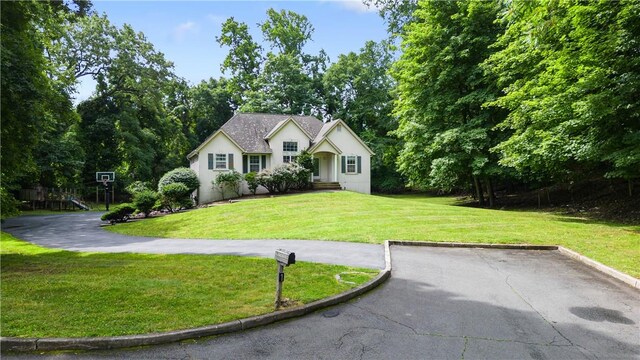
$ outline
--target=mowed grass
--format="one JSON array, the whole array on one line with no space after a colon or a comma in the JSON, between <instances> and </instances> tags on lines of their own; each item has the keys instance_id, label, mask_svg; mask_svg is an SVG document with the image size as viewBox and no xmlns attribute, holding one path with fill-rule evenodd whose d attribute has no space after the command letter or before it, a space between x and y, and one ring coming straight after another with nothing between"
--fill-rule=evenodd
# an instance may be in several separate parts
<instances>
[{"instance_id":1,"label":"mowed grass","mask_svg":"<svg viewBox=\"0 0 640 360\"><path fill-rule=\"evenodd\" d=\"M454 198L446 197L409 196L374 196L348 192L324 192L251 200L211 207L133 223L121 224L106 229L119 233L133 235L180 238L238 239L312 239L375 243L380 243L387 239L487 243L538 244L562 245L636 277L640 275L640 226L626 226L540 212L493 210L456 206Z\"/></svg>"},{"instance_id":2,"label":"mowed grass","mask_svg":"<svg viewBox=\"0 0 640 360\"><path fill-rule=\"evenodd\" d=\"M206 255L159 255L80 253L47 249L21 241L6 233L2 233L0 243L1 280L0 327L2 336L31 337L74 337L140 334L189 328L219 323L273 311L276 274L275 260L267 259ZM376 270L307 263L298 263L287 268L283 296L299 303L306 303L339 293L369 280L377 274ZM348 278L353 284L336 281L335 274L357 272L360 276Z\"/></svg>"}]
</instances>

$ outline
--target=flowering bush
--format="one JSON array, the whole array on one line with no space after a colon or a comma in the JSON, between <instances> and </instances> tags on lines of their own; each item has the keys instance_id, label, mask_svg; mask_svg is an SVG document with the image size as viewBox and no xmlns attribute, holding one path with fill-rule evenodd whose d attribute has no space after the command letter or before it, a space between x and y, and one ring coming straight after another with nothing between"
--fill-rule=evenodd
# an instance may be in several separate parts
<instances>
[{"instance_id":1,"label":"flowering bush","mask_svg":"<svg viewBox=\"0 0 640 360\"><path fill-rule=\"evenodd\" d=\"M276 167L271 170L267 169L263 170L256 175L256 179L259 185L263 186L271 193L285 193L291 189L303 189L307 187L310 175L311 174L309 170L296 163L288 163Z\"/></svg>"}]
</instances>

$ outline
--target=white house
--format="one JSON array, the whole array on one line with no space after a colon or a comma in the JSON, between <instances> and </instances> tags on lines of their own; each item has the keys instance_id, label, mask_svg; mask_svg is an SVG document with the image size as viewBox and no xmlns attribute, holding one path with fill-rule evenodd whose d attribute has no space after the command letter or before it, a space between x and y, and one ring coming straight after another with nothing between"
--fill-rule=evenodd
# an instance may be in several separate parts
<instances>
[{"instance_id":1,"label":"white house","mask_svg":"<svg viewBox=\"0 0 640 360\"><path fill-rule=\"evenodd\" d=\"M314 184L321 186L334 186L347 190L370 194L370 175L372 150L340 119L325 123L314 117L306 116L248 113L237 113L186 157L190 160L190 166L198 175L200 182L197 197L200 204L220 199L221 195L213 189L212 182L219 173L234 169L242 173L255 172L294 160L301 151L306 149L313 155L315 168L313 176ZM243 193L249 192L245 182L243 186ZM266 192L264 188L259 188L259 192Z\"/></svg>"}]
</instances>

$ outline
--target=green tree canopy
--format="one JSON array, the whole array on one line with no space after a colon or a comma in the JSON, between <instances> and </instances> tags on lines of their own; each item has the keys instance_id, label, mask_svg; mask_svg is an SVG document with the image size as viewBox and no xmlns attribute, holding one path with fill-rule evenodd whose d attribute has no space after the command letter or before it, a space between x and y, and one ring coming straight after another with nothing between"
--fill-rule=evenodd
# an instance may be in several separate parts
<instances>
[{"instance_id":1,"label":"green tree canopy","mask_svg":"<svg viewBox=\"0 0 640 360\"><path fill-rule=\"evenodd\" d=\"M498 2L452 1L421 1L413 16L414 20L406 26L406 32L402 44L403 53L399 61L395 63L392 72L398 83L397 90L398 98L395 104L394 113L399 119L399 128L395 133L404 143L398 159L399 170L408 178L410 184L448 190L457 187L465 187L473 177L477 188L477 178L495 176L499 171L496 158L489 150L498 143L499 136L492 128L503 119L502 112L482 107L485 102L495 99L498 91L493 78L485 76L480 65L493 51L490 46L501 32L501 26L495 21L501 8Z\"/></svg>"},{"instance_id":2,"label":"green tree canopy","mask_svg":"<svg viewBox=\"0 0 640 360\"><path fill-rule=\"evenodd\" d=\"M490 104L509 110L509 115L500 127L514 131L510 137L495 148L501 156L501 163L516 169L530 179L546 178L560 180L605 172L608 177L640 178L640 98L637 93L640 83L640 54L637 49L640 36L640 2L632 0L591 2L569 1L514 1L502 21L508 26L496 45L501 49L487 60L487 69L498 77L504 95Z\"/></svg>"}]
</instances>

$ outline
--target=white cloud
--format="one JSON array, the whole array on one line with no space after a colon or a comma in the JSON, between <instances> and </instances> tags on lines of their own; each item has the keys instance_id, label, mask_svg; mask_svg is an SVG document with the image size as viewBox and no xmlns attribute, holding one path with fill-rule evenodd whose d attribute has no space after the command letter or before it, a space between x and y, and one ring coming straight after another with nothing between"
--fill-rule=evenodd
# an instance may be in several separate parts
<instances>
[{"instance_id":1,"label":"white cloud","mask_svg":"<svg viewBox=\"0 0 640 360\"><path fill-rule=\"evenodd\" d=\"M206 17L209 21L215 24L221 24L225 22L227 18L227 17L220 15L212 14L208 14Z\"/></svg>"},{"instance_id":2,"label":"white cloud","mask_svg":"<svg viewBox=\"0 0 640 360\"><path fill-rule=\"evenodd\" d=\"M338 0L337 3L344 8L350 10L362 13L369 12L376 12L379 10L374 6L370 6L372 7L367 6L362 0Z\"/></svg>"},{"instance_id":3,"label":"white cloud","mask_svg":"<svg viewBox=\"0 0 640 360\"><path fill-rule=\"evenodd\" d=\"M181 24L180 24L173 29L173 35L174 39L178 41L182 41L188 34L194 34L198 32L198 26L195 22L189 21L186 22Z\"/></svg>"}]
</instances>

